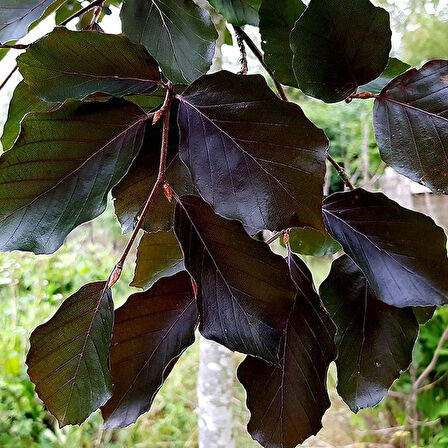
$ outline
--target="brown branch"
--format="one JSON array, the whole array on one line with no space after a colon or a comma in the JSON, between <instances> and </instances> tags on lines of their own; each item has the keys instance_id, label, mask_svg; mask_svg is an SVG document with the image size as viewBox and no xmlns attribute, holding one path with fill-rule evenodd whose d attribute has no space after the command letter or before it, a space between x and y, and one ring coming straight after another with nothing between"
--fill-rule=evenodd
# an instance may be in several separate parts
<instances>
[{"instance_id":1,"label":"brown branch","mask_svg":"<svg viewBox=\"0 0 448 448\"><path fill-rule=\"evenodd\" d=\"M354 190L355 188L349 177L342 166L340 166L330 154L327 154L327 159L332 165L336 170L338 174L342 179L346 185L350 190Z\"/></svg>"},{"instance_id":2,"label":"brown branch","mask_svg":"<svg viewBox=\"0 0 448 448\"><path fill-rule=\"evenodd\" d=\"M284 234L284 231L281 231L277 232L273 235L267 240L264 242L269 245L277 239Z\"/></svg>"},{"instance_id":3,"label":"brown branch","mask_svg":"<svg viewBox=\"0 0 448 448\"><path fill-rule=\"evenodd\" d=\"M64 26L66 25L72 20L82 15L87 12L91 9L98 6L102 6L104 2L104 0L94 0L94 1L85 7L75 13L62 22L61 21L60 26Z\"/></svg>"},{"instance_id":4,"label":"brown branch","mask_svg":"<svg viewBox=\"0 0 448 448\"><path fill-rule=\"evenodd\" d=\"M0 44L0 49L9 49L24 50L28 48L29 46L29 44Z\"/></svg>"},{"instance_id":5,"label":"brown branch","mask_svg":"<svg viewBox=\"0 0 448 448\"><path fill-rule=\"evenodd\" d=\"M278 92L280 96L284 101L288 101L287 97L281 84L277 81L273 72L269 67L265 64L263 56L261 52L250 38L241 27L234 26L235 32L237 36L240 35L243 40L251 50L252 52L269 75L274 83Z\"/></svg>"},{"instance_id":6,"label":"brown branch","mask_svg":"<svg viewBox=\"0 0 448 448\"><path fill-rule=\"evenodd\" d=\"M248 71L247 55L246 52L244 40L242 33L242 29L238 27L235 27L235 31L237 40L237 42L240 52L240 56L241 70L238 74L246 75Z\"/></svg>"},{"instance_id":7,"label":"brown branch","mask_svg":"<svg viewBox=\"0 0 448 448\"><path fill-rule=\"evenodd\" d=\"M168 147L168 142L170 118L170 107L173 94L173 90L171 86L167 91L163 107L163 124L161 150L158 175L155 183L147 199L129 240L119 260L112 271L107 281L108 287L112 287L119 279L126 259L137 237L138 233L142 226L144 221L155 198L156 193L164 186L166 179L166 163ZM151 113L148 118L153 115Z\"/></svg>"},{"instance_id":8,"label":"brown branch","mask_svg":"<svg viewBox=\"0 0 448 448\"><path fill-rule=\"evenodd\" d=\"M18 69L18 65L16 65L1 84L0 86L0 90L2 90L7 83Z\"/></svg>"}]
</instances>

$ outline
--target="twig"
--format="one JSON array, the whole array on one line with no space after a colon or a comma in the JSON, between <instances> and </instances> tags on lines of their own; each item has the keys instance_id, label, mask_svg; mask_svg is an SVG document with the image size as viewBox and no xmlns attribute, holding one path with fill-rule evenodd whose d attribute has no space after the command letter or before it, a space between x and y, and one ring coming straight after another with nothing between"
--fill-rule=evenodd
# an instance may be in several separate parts
<instances>
[{"instance_id":1,"label":"twig","mask_svg":"<svg viewBox=\"0 0 448 448\"><path fill-rule=\"evenodd\" d=\"M29 44L0 44L0 49L10 49L23 50L28 48L29 46Z\"/></svg>"},{"instance_id":2,"label":"twig","mask_svg":"<svg viewBox=\"0 0 448 448\"><path fill-rule=\"evenodd\" d=\"M428 384L419 388L418 390L419 392L423 392L429 390L434 387L438 384L443 380L445 379L448 373L448 372L444 372L440 377L431 383Z\"/></svg>"},{"instance_id":3,"label":"twig","mask_svg":"<svg viewBox=\"0 0 448 448\"><path fill-rule=\"evenodd\" d=\"M285 233L285 231L280 231L278 232L277 232L273 235L267 240L264 242L269 245Z\"/></svg>"},{"instance_id":4,"label":"twig","mask_svg":"<svg viewBox=\"0 0 448 448\"><path fill-rule=\"evenodd\" d=\"M327 154L327 158L328 160L336 170L346 185L350 190L354 190L355 188L351 181L349 177L342 166L340 166L330 154Z\"/></svg>"},{"instance_id":5,"label":"twig","mask_svg":"<svg viewBox=\"0 0 448 448\"><path fill-rule=\"evenodd\" d=\"M161 150L158 175L155 183L147 199L130 238L119 260L113 269L107 281L108 287L112 287L120 278L124 263L134 243L138 233L141 228L152 203L158 190L163 187L166 181L166 163L168 147L168 142L170 118L170 106L173 95L173 90L172 87L167 90L164 104L162 107L164 108L163 115L163 124Z\"/></svg>"},{"instance_id":6,"label":"twig","mask_svg":"<svg viewBox=\"0 0 448 448\"><path fill-rule=\"evenodd\" d=\"M87 12L91 9L98 6L102 6L104 2L104 0L94 0L94 1L85 7L75 13L62 22L61 21L60 26L64 26L66 25L72 20L82 15Z\"/></svg>"},{"instance_id":7,"label":"twig","mask_svg":"<svg viewBox=\"0 0 448 448\"><path fill-rule=\"evenodd\" d=\"M263 67L270 76L275 85L278 92L280 96L284 101L288 101L287 97L281 84L277 81L273 72L269 67L265 64L264 59L262 54L255 44L245 32L241 27L234 26L235 32L238 35L239 34L244 41L251 50L258 60Z\"/></svg>"},{"instance_id":8,"label":"twig","mask_svg":"<svg viewBox=\"0 0 448 448\"><path fill-rule=\"evenodd\" d=\"M0 88L0 90L3 89L3 88L11 78L17 70L18 69L18 65L17 64L7 76L5 80L1 83Z\"/></svg>"},{"instance_id":9,"label":"twig","mask_svg":"<svg viewBox=\"0 0 448 448\"><path fill-rule=\"evenodd\" d=\"M238 27L235 27L236 39L237 37L237 42L240 52L240 56L241 70L238 74L246 75L248 71L247 55L246 52L245 46L244 39L242 35L242 29Z\"/></svg>"}]
</instances>

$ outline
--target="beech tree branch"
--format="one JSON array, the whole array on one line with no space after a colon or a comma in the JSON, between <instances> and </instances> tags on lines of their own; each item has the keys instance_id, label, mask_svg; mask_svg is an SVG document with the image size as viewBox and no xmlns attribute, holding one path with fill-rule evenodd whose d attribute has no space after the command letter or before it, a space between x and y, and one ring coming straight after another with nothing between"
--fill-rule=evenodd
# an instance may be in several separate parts
<instances>
[{"instance_id":1,"label":"beech tree branch","mask_svg":"<svg viewBox=\"0 0 448 448\"><path fill-rule=\"evenodd\" d=\"M23 50L28 48L29 46L29 44L0 44L0 49L10 49Z\"/></svg>"},{"instance_id":2,"label":"beech tree branch","mask_svg":"<svg viewBox=\"0 0 448 448\"><path fill-rule=\"evenodd\" d=\"M11 78L18 69L18 65L16 65L7 76L3 82L2 82L0 86L0 90L4 89L3 88Z\"/></svg>"},{"instance_id":3,"label":"beech tree branch","mask_svg":"<svg viewBox=\"0 0 448 448\"><path fill-rule=\"evenodd\" d=\"M133 231L119 260L114 267L107 281L107 285L110 289L119 279L122 272L123 266L147 215L149 211L150 207L154 200L155 196L159 189L163 188L166 182L166 173L169 130L170 118L170 107L173 96L173 88L171 84L168 84L164 103L160 109L153 114L148 114L148 118L153 118L153 124L155 116L158 114L163 116L163 126L160 159L158 175L154 185L147 199Z\"/></svg>"},{"instance_id":4,"label":"beech tree branch","mask_svg":"<svg viewBox=\"0 0 448 448\"><path fill-rule=\"evenodd\" d=\"M104 0L94 0L94 1L85 7L78 11L73 14L65 20L59 24L61 25L59 26L64 26L66 25L72 20L82 15L87 12L91 9L98 6L102 6L104 2Z\"/></svg>"},{"instance_id":5,"label":"beech tree branch","mask_svg":"<svg viewBox=\"0 0 448 448\"><path fill-rule=\"evenodd\" d=\"M327 154L327 159L332 165L336 170L338 174L342 179L346 185L350 190L354 190L355 188L348 175L345 171L343 167L337 163L335 159L329 154Z\"/></svg>"},{"instance_id":6,"label":"beech tree branch","mask_svg":"<svg viewBox=\"0 0 448 448\"><path fill-rule=\"evenodd\" d=\"M246 52L244 40L242 33L243 32L241 28L237 27L235 27L235 31L237 40L237 42L240 52L240 56L241 70L238 74L246 75L248 71L247 55Z\"/></svg>"}]
</instances>

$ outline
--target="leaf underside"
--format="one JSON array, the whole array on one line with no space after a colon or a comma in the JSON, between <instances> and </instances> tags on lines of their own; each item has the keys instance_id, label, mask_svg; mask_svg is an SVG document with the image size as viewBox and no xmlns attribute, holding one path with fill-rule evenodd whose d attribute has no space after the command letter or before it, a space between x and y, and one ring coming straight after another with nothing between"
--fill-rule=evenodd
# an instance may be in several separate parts
<instances>
[{"instance_id":1,"label":"leaf underside","mask_svg":"<svg viewBox=\"0 0 448 448\"><path fill-rule=\"evenodd\" d=\"M258 14L258 10L260 7L261 0L209 0L209 2L219 14L221 14L230 23L237 26L250 25L257 26L259 21Z\"/></svg>"}]
</instances>

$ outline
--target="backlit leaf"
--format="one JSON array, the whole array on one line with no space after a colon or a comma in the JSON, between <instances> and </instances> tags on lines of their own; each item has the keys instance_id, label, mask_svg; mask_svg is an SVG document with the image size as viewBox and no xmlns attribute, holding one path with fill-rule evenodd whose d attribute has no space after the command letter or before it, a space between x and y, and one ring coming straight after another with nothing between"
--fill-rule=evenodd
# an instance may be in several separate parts
<instances>
[{"instance_id":1,"label":"backlit leaf","mask_svg":"<svg viewBox=\"0 0 448 448\"><path fill-rule=\"evenodd\" d=\"M369 0L311 0L308 7L296 23L291 35L291 46L294 54L293 67L298 84L304 93L330 103L343 100L356 91L358 87L377 78L386 67L391 46L391 35L389 15L384 9L373 6Z\"/></svg>"},{"instance_id":2,"label":"backlit leaf","mask_svg":"<svg viewBox=\"0 0 448 448\"><path fill-rule=\"evenodd\" d=\"M144 233L139 243L137 254L135 274L130 286L142 288L146 290L150 288L156 281L163 277L168 277L184 270L183 255L176 237L173 231L162 231L154 233Z\"/></svg>"},{"instance_id":3,"label":"backlit leaf","mask_svg":"<svg viewBox=\"0 0 448 448\"><path fill-rule=\"evenodd\" d=\"M282 258L272 253L265 243L256 241L247 235L239 222L227 220L215 214L207 203L195 196L182 196L176 206L175 219L175 231L183 250L185 266L196 282L198 289L198 303L201 316L200 330L204 337L214 340L230 349L260 357L271 362L277 361L280 344L294 299L295 292L289 276L287 266Z\"/></svg>"},{"instance_id":4,"label":"backlit leaf","mask_svg":"<svg viewBox=\"0 0 448 448\"><path fill-rule=\"evenodd\" d=\"M215 49L215 42L218 36L208 12L204 9L200 8L191 0L124 0L121 14L124 33L133 41L144 45L159 64L165 76L174 83L190 83L207 72L210 68Z\"/></svg>"},{"instance_id":5,"label":"backlit leaf","mask_svg":"<svg viewBox=\"0 0 448 448\"><path fill-rule=\"evenodd\" d=\"M19 39L27 34L28 29L33 22L37 20L43 15L45 11L55 0L0 0L0 43L3 43Z\"/></svg>"},{"instance_id":6,"label":"backlit leaf","mask_svg":"<svg viewBox=\"0 0 448 448\"><path fill-rule=\"evenodd\" d=\"M114 385L112 399L101 409L105 421L104 428L123 427L135 422L140 415L148 411L155 396L184 350L194 342L194 333L198 319L198 314L190 278L186 271L171 277L160 280L148 291L131 295L125 304L116 311L114 331L110 356L111 372Z\"/></svg>"},{"instance_id":7,"label":"backlit leaf","mask_svg":"<svg viewBox=\"0 0 448 448\"><path fill-rule=\"evenodd\" d=\"M258 230L266 229L275 230L306 225L319 229L323 228L321 206L325 168L325 160L328 143L324 133L310 122L297 105L279 100L260 75L241 76L222 71L215 74L202 77L180 95L179 124L181 133L180 156L190 170L194 183L201 195L221 216L241 221L245 226Z\"/></svg>"},{"instance_id":8,"label":"backlit leaf","mask_svg":"<svg viewBox=\"0 0 448 448\"><path fill-rule=\"evenodd\" d=\"M381 193L370 193L360 188L353 191L333 194L324 201L324 217L327 230L333 238L340 242L344 250L356 263L360 267L378 298L388 304L398 307L440 305L448 302L448 261L446 253L446 237L444 231L434 223L432 219L422 214L404 208Z\"/></svg>"},{"instance_id":9,"label":"backlit leaf","mask_svg":"<svg viewBox=\"0 0 448 448\"><path fill-rule=\"evenodd\" d=\"M273 71L277 80L282 83L292 86L297 87L297 83L292 66L293 54L289 44L289 37L296 21L305 10L305 4L300 0L263 0L259 11L260 21L261 46L264 52L264 61Z\"/></svg>"},{"instance_id":10,"label":"backlit leaf","mask_svg":"<svg viewBox=\"0 0 448 448\"><path fill-rule=\"evenodd\" d=\"M68 424L80 424L94 411L104 404L112 396L112 384L108 366L109 347L111 342L114 317L112 296L104 281L85 285L77 292L65 300L53 317L45 323L35 329L30 338L31 346L27 357L28 373L36 388L37 393L48 409L57 419L62 427Z\"/></svg>"},{"instance_id":11,"label":"backlit leaf","mask_svg":"<svg viewBox=\"0 0 448 448\"><path fill-rule=\"evenodd\" d=\"M220 14L230 23L237 26L242 26L247 24L257 26L259 21L258 14L258 10L260 7L261 0L209 0L209 2L219 14Z\"/></svg>"},{"instance_id":12,"label":"backlit leaf","mask_svg":"<svg viewBox=\"0 0 448 448\"><path fill-rule=\"evenodd\" d=\"M310 436L315 434L320 430L322 417L330 403L326 387L326 380L329 363L337 356L333 340L335 329L314 288L312 277L307 267L295 254L287 259L297 291L294 308L289 318L285 337L282 342L280 365L275 366L259 359L249 356L243 361L238 370L238 377L247 391L247 404L251 414L248 429L253 438L266 448L294 448Z\"/></svg>"},{"instance_id":13,"label":"backlit leaf","mask_svg":"<svg viewBox=\"0 0 448 448\"><path fill-rule=\"evenodd\" d=\"M413 69L396 78L384 88L375 101L374 114L375 135L383 160L397 171L415 181L425 185L437 193L448 193L448 61L435 60L427 63L419 70Z\"/></svg>"},{"instance_id":14,"label":"backlit leaf","mask_svg":"<svg viewBox=\"0 0 448 448\"><path fill-rule=\"evenodd\" d=\"M364 408L375 406L383 399L394 380L398 378L401 372L407 369L412 360L412 350L418 334L418 323L411 308L396 308L379 301L362 272L348 256L345 255L334 261L329 275L320 288L320 294L325 305L337 327L336 342L338 349L338 356L336 363L338 374L338 392L354 413Z\"/></svg>"},{"instance_id":15,"label":"backlit leaf","mask_svg":"<svg viewBox=\"0 0 448 448\"><path fill-rule=\"evenodd\" d=\"M146 117L138 107L122 100L115 100L103 103L87 103L69 102L56 111L30 114L25 117L20 135L13 148L3 154L0 159L0 251L24 250L36 253L51 253L60 247L68 233L80 224L94 218L104 211L108 192L125 174L139 150L142 141Z\"/></svg>"},{"instance_id":16,"label":"backlit leaf","mask_svg":"<svg viewBox=\"0 0 448 448\"><path fill-rule=\"evenodd\" d=\"M61 102L68 98L82 99L96 92L119 96L142 93L148 93L155 90L160 79L160 73L157 63L147 52L143 46L134 44L124 35L113 35L101 33L94 31L71 31L64 28L56 28L54 31L30 46L26 52L19 56L18 63L20 71L25 81L37 95L48 101Z\"/></svg>"},{"instance_id":17,"label":"backlit leaf","mask_svg":"<svg viewBox=\"0 0 448 448\"><path fill-rule=\"evenodd\" d=\"M305 227L306 228L294 228L289 231L289 242L292 252L305 255L319 256L319 257L332 255L342 249L341 245L331 237L328 233ZM282 236L280 240L283 246L285 246L283 238Z\"/></svg>"}]
</instances>

